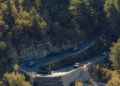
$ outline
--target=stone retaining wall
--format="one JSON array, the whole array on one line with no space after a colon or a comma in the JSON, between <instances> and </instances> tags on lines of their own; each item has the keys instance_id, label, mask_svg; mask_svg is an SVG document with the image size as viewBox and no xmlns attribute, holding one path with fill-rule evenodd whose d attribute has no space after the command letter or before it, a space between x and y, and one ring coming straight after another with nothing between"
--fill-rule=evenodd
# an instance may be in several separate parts
<instances>
[{"instance_id":1,"label":"stone retaining wall","mask_svg":"<svg viewBox=\"0 0 120 86\"><path fill-rule=\"evenodd\" d=\"M32 85L37 86L63 86L62 77L36 77L34 80L34 84Z\"/></svg>"},{"instance_id":2,"label":"stone retaining wall","mask_svg":"<svg viewBox=\"0 0 120 86\"><path fill-rule=\"evenodd\" d=\"M90 79L90 73L86 70L84 68L80 68L78 69L74 69L76 70L72 71L69 73L65 75L54 77L35 77L34 82L34 86L70 86L71 83L77 80L80 81L84 81L82 82L87 81Z\"/></svg>"},{"instance_id":3,"label":"stone retaining wall","mask_svg":"<svg viewBox=\"0 0 120 86\"><path fill-rule=\"evenodd\" d=\"M86 64L82 67L71 71L64 75L53 77L35 77L34 80L34 86L70 86L71 84L72 83L77 80L78 81L84 81L82 82L87 81L91 78L89 77L91 77L89 71L93 65L95 65L97 63L102 63L104 61L105 57L103 57L103 58L95 60L94 62L89 62L91 63Z\"/></svg>"},{"instance_id":4,"label":"stone retaining wall","mask_svg":"<svg viewBox=\"0 0 120 86\"><path fill-rule=\"evenodd\" d=\"M87 70L86 72L83 68L78 70L77 70L68 74L64 76L62 76L62 80L63 86L71 86L69 85L77 80L78 81L84 81L82 82L87 81L90 79L90 74Z\"/></svg>"}]
</instances>

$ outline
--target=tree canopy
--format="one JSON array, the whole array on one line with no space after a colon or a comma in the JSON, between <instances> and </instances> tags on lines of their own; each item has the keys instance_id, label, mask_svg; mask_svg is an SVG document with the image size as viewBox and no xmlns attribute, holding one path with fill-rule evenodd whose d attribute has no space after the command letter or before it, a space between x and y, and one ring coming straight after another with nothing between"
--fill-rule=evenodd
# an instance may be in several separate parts
<instances>
[{"instance_id":1,"label":"tree canopy","mask_svg":"<svg viewBox=\"0 0 120 86\"><path fill-rule=\"evenodd\" d=\"M113 44L113 47L111 47L111 51L110 58L109 58L112 63L113 68L119 70L120 68L120 40L119 38L117 42Z\"/></svg>"},{"instance_id":2,"label":"tree canopy","mask_svg":"<svg viewBox=\"0 0 120 86\"><path fill-rule=\"evenodd\" d=\"M3 83L0 83L4 85L2 86L31 86L30 83L25 81L25 76L23 74L16 72L17 73L14 72L10 73L5 73L3 77Z\"/></svg>"},{"instance_id":3,"label":"tree canopy","mask_svg":"<svg viewBox=\"0 0 120 86\"><path fill-rule=\"evenodd\" d=\"M21 44L25 44L27 45L33 41L42 43L46 42L50 42L54 45L60 45L68 43L68 42L72 44L80 43L87 40L92 36L93 36L98 32L104 29L110 29L111 32L118 37L120 33L119 25L120 23L120 0L0 0L0 60L0 73L3 73L7 71L10 71L12 66L14 63L13 58L10 58L8 54L11 48L15 47L16 48ZM112 55L111 58L113 58Z\"/></svg>"},{"instance_id":4,"label":"tree canopy","mask_svg":"<svg viewBox=\"0 0 120 86\"><path fill-rule=\"evenodd\" d=\"M3 76L2 81L0 81L0 86L31 86L31 84L30 83L26 81L25 76L21 73L18 72L18 64L15 64L13 67L13 68L15 71L10 73L6 72Z\"/></svg>"},{"instance_id":5,"label":"tree canopy","mask_svg":"<svg viewBox=\"0 0 120 86\"><path fill-rule=\"evenodd\" d=\"M106 86L119 86L120 84L120 76L117 72L115 75L113 75L111 79L107 82Z\"/></svg>"}]
</instances>

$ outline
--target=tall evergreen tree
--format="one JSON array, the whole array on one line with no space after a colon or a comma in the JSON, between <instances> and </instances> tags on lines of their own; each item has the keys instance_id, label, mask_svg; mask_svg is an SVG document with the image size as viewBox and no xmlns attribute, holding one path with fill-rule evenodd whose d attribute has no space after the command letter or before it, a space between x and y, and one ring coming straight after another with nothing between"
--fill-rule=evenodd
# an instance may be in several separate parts
<instances>
[{"instance_id":1,"label":"tall evergreen tree","mask_svg":"<svg viewBox=\"0 0 120 86\"><path fill-rule=\"evenodd\" d=\"M109 58L112 63L113 68L120 71L120 39L118 39L117 43L114 43L112 48L111 46L111 51L110 58Z\"/></svg>"},{"instance_id":2,"label":"tall evergreen tree","mask_svg":"<svg viewBox=\"0 0 120 86\"><path fill-rule=\"evenodd\" d=\"M117 37L120 33L119 34L120 30L119 28L120 20L120 0L105 0L104 9L106 13L106 17L108 18L109 23L109 27L107 28L110 28L112 32L114 32Z\"/></svg>"}]
</instances>

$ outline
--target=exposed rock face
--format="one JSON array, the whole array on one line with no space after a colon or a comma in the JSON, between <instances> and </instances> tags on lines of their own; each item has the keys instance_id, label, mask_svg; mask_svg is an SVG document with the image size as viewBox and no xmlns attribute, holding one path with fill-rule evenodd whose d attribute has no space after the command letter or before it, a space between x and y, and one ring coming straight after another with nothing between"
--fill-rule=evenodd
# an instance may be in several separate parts
<instances>
[{"instance_id":1,"label":"exposed rock face","mask_svg":"<svg viewBox=\"0 0 120 86\"><path fill-rule=\"evenodd\" d=\"M45 57L48 55L53 54L59 53L64 51L68 49L73 46L77 45L78 44L71 45L70 43L59 46L57 45L53 45L49 42L47 42L43 44L42 44L38 42L39 43L34 43L27 45L23 44L25 45L21 44L23 45L19 45L19 48L14 48L10 50L9 55L9 56L14 57L18 57L18 59L20 59L22 61L34 59L37 59Z\"/></svg>"}]
</instances>

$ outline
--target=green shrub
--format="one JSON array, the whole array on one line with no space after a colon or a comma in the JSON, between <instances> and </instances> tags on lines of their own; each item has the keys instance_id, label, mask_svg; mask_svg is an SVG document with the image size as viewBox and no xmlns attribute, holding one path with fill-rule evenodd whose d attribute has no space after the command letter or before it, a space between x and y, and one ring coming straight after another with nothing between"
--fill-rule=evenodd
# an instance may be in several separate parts
<instances>
[{"instance_id":1,"label":"green shrub","mask_svg":"<svg viewBox=\"0 0 120 86\"><path fill-rule=\"evenodd\" d=\"M4 51L6 47L6 43L3 41L1 41L0 44L0 51Z\"/></svg>"}]
</instances>

